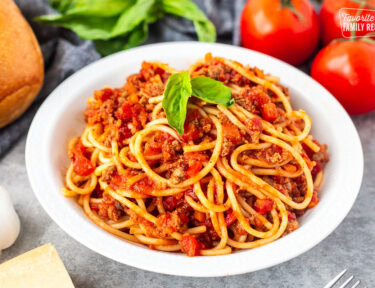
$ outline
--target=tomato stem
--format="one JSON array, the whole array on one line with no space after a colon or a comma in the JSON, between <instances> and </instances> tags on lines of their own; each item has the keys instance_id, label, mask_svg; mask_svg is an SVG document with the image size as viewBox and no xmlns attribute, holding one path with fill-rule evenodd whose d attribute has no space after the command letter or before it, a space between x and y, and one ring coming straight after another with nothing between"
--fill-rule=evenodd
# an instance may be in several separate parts
<instances>
[{"instance_id":1,"label":"tomato stem","mask_svg":"<svg viewBox=\"0 0 375 288\"><path fill-rule=\"evenodd\" d=\"M297 16L300 21L302 21L304 18L302 14L298 11L292 2L292 0L281 0L281 7L284 8L288 9Z\"/></svg>"}]
</instances>

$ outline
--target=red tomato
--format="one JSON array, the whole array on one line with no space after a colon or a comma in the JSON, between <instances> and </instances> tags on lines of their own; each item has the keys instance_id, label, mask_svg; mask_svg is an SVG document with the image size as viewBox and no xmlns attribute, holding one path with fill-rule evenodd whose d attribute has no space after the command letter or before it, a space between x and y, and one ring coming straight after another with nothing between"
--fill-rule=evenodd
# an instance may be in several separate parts
<instances>
[{"instance_id":1,"label":"red tomato","mask_svg":"<svg viewBox=\"0 0 375 288\"><path fill-rule=\"evenodd\" d=\"M375 67L374 63L375 55L375 44L362 41L338 41L330 44L320 51L314 60L311 71L311 76L320 83L335 96L344 107L349 114L358 114L370 112L375 109Z\"/></svg>"},{"instance_id":2,"label":"red tomato","mask_svg":"<svg viewBox=\"0 0 375 288\"><path fill-rule=\"evenodd\" d=\"M241 34L243 46L250 49L256 50L275 57L294 65L302 64L313 52L318 44L319 36L319 31L318 18L314 8L308 0L249 0L245 6L241 18ZM298 12L292 12L293 8Z\"/></svg>"},{"instance_id":3,"label":"red tomato","mask_svg":"<svg viewBox=\"0 0 375 288\"><path fill-rule=\"evenodd\" d=\"M343 37L341 32L340 9L343 8L359 8L360 4L358 2L351 0L325 0L322 4L320 11L319 18L321 30L322 41L325 45L331 42L332 40ZM370 8L375 6L375 0L368 0L363 8ZM354 16L358 12L355 10L348 10L344 12Z\"/></svg>"},{"instance_id":4,"label":"red tomato","mask_svg":"<svg viewBox=\"0 0 375 288\"><path fill-rule=\"evenodd\" d=\"M188 110L186 118L184 125L184 134L180 136L184 142L186 142L199 139L200 135L199 130L197 126L197 122L201 117L199 112L197 108L192 110Z\"/></svg>"},{"instance_id":5,"label":"red tomato","mask_svg":"<svg viewBox=\"0 0 375 288\"><path fill-rule=\"evenodd\" d=\"M192 123L188 123L190 124L185 125L184 132L185 133L181 135L182 140L185 142L186 142L199 139L199 131L197 127Z\"/></svg>"},{"instance_id":6,"label":"red tomato","mask_svg":"<svg viewBox=\"0 0 375 288\"><path fill-rule=\"evenodd\" d=\"M276 106L274 103L270 102L263 105L261 110L262 116L265 120L272 122L277 119L278 115L277 107Z\"/></svg>"},{"instance_id":7,"label":"red tomato","mask_svg":"<svg viewBox=\"0 0 375 288\"><path fill-rule=\"evenodd\" d=\"M148 195L155 189L154 186L154 181L148 177L146 177L137 182L130 187L130 190Z\"/></svg>"},{"instance_id":8,"label":"red tomato","mask_svg":"<svg viewBox=\"0 0 375 288\"><path fill-rule=\"evenodd\" d=\"M202 163L200 162L192 162L194 163L190 166L189 167L187 171L186 172L186 173L190 178L194 176L198 173L199 173L202 168Z\"/></svg>"},{"instance_id":9,"label":"red tomato","mask_svg":"<svg viewBox=\"0 0 375 288\"><path fill-rule=\"evenodd\" d=\"M226 226L229 226L235 222L237 218L236 215L232 209L229 209L227 213L226 212L225 220Z\"/></svg>"},{"instance_id":10,"label":"red tomato","mask_svg":"<svg viewBox=\"0 0 375 288\"><path fill-rule=\"evenodd\" d=\"M183 236L180 242L181 248L187 255L187 256L191 257L199 255L201 253L199 252L203 247L204 245L195 238L194 236L190 235L186 235L184 236Z\"/></svg>"},{"instance_id":11,"label":"red tomato","mask_svg":"<svg viewBox=\"0 0 375 288\"><path fill-rule=\"evenodd\" d=\"M257 199L255 202L254 207L257 212L261 214L264 214L271 211L273 206L273 200L269 199Z\"/></svg>"},{"instance_id":12,"label":"red tomato","mask_svg":"<svg viewBox=\"0 0 375 288\"><path fill-rule=\"evenodd\" d=\"M178 206L182 204L184 201L184 193L181 193L173 195L164 197L163 198L163 205L166 210L171 212L172 211Z\"/></svg>"},{"instance_id":13,"label":"red tomato","mask_svg":"<svg viewBox=\"0 0 375 288\"><path fill-rule=\"evenodd\" d=\"M224 138L228 139L235 145L242 141L242 137L239 130L237 126L236 126L231 123L223 123L222 127L223 129L223 134Z\"/></svg>"},{"instance_id":14,"label":"red tomato","mask_svg":"<svg viewBox=\"0 0 375 288\"><path fill-rule=\"evenodd\" d=\"M72 151L73 155L73 160L72 158L73 165L73 169L75 173L81 176L87 176L92 173L95 169L95 168L91 161L84 156L85 150L84 146L79 143L76 146Z\"/></svg>"}]
</instances>

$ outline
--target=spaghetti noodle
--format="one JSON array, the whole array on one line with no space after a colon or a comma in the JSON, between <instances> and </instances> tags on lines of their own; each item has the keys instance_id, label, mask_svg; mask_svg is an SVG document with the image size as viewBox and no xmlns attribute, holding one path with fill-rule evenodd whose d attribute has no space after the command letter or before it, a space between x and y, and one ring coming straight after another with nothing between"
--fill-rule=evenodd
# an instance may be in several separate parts
<instances>
[{"instance_id":1,"label":"spaghetti noodle","mask_svg":"<svg viewBox=\"0 0 375 288\"><path fill-rule=\"evenodd\" d=\"M298 217L319 203L318 193L323 179L323 168L328 161L327 146L320 144L310 136L311 120L305 112L293 110L287 89L280 84L278 78L233 61L207 54L205 58L190 67L190 77L205 76L221 82L231 89L235 104L228 108L203 101L193 97L189 101L184 133L180 136L168 123L162 105L164 88L169 76L178 72L165 64L157 62L144 62L139 73L129 76L124 86L117 89L106 88L95 91L94 96L87 101L88 107L85 113L87 125L81 137L73 139L69 145L70 165L66 173L64 195L76 198L88 217L101 228L128 241L141 243L157 250L173 252L183 251L189 256L207 256L229 254L234 250L254 248L271 242L298 228Z\"/></svg>"}]
</instances>

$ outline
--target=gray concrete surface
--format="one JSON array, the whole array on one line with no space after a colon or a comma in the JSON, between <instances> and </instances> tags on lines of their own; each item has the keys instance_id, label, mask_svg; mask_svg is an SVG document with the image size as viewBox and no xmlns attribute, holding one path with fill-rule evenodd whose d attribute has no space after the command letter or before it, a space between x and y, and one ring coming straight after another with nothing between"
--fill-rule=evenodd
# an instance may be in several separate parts
<instances>
[{"instance_id":1,"label":"gray concrete surface","mask_svg":"<svg viewBox=\"0 0 375 288\"><path fill-rule=\"evenodd\" d=\"M364 177L360 193L352 209L341 225L327 238L315 247L302 255L287 262L271 268L257 272L236 276L217 278L192 278L169 276L148 272L115 262L88 249L74 240L57 226L44 211L37 201L31 189L26 173L24 157L25 137L6 155L0 161L0 184L4 186L10 191L22 223L22 228L19 238L13 246L4 251L0 257L0 263L43 244L50 242L56 246L69 272L76 287L178 287L239 287L254 288L277 287L323 287L326 282L344 268L348 268L350 272L358 276L368 288L375 287L375 182L375 113L353 118L361 138L365 156L365 164Z\"/></svg>"}]
</instances>

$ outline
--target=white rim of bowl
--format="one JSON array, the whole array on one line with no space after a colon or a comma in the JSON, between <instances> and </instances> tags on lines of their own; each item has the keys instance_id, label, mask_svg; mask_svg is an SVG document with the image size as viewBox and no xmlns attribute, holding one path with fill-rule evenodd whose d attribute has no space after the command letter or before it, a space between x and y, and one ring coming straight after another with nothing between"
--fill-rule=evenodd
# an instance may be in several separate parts
<instances>
[{"instance_id":1,"label":"white rim of bowl","mask_svg":"<svg viewBox=\"0 0 375 288\"><path fill-rule=\"evenodd\" d=\"M172 275L202 277L225 276L256 271L276 265L291 259L307 251L316 245L329 235L342 221L350 210L357 196L361 185L363 173L363 154L359 136L349 116L335 98L323 87L307 75L292 66L270 56L250 50L225 44L190 42L169 42L171 43L150 44L111 55L88 65L66 79L54 90L41 106L34 118L29 131L26 144L25 157L28 176L35 195L46 212L62 229L80 243L94 251L118 262L149 271ZM50 119L48 128L52 128L54 120L50 118L55 109L54 96L58 95L56 91L65 89L70 83L77 82L84 75L88 76L93 68L97 69L110 63L115 63L117 59L141 52L145 53L149 50L162 49L166 47L185 50L201 48L212 50L230 50L234 53L251 53L268 61L272 60L279 65L283 65L287 69L298 79L309 83L317 90L326 97L325 101L337 109L337 120L345 127L346 139L351 145L351 155L347 156L350 161L350 168L356 171L357 176L348 181L343 177L339 178L346 186L341 188L351 191L350 199L339 198L335 204L330 210L335 212L335 221L326 222L322 228L314 219L294 232L269 244L255 249L233 253L229 255L206 257L197 257L189 258L184 255L155 251L129 243L106 232L102 233L91 227L78 227L66 222L64 214L50 205L54 194L47 192L51 189L49 175L39 175L44 169L39 170L40 165L47 163L49 155L41 155L35 152L35 148L44 147L43 137L39 137L45 128L45 120ZM109 245L100 245L88 237L82 237L82 228L92 233L101 236L103 241L108 242L116 246L121 245L127 252L115 250ZM256 258L261 256L267 260L258 263L248 262L250 252ZM77 221L81 216L72 214L68 217L75 217ZM298 249L294 249L296 243L303 243ZM327 209L327 216L334 214ZM319 235L313 232L319 230ZM276 256L274 249L278 248ZM310 241L302 241L307 238Z\"/></svg>"}]
</instances>

